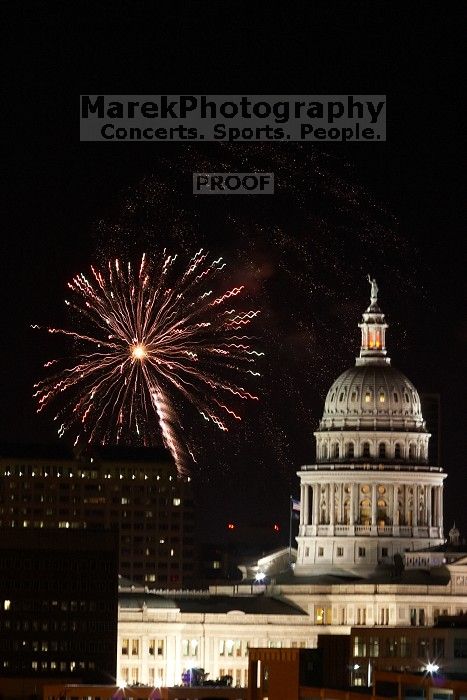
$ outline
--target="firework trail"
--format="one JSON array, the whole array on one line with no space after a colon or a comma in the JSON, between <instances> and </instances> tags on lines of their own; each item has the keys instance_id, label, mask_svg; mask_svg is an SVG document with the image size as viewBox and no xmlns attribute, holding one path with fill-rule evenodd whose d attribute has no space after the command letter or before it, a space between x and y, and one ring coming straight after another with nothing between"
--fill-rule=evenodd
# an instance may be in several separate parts
<instances>
[{"instance_id":1,"label":"firework trail","mask_svg":"<svg viewBox=\"0 0 467 700\"><path fill-rule=\"evenodd\" d=\"M85 319L87 333L47 327L49 333L68 336L75 341L79 349L71 365L62 366L58 360L47 362L45 368L60 365L56 374L34 385L39 412L63 396L64 404L55 416L60 437L71 429L76 429L75 445L82 440L92 443L158 444L161 433L164 444L171 452L181 474L186 470L187 452L193 456L187 440L179 437L184 430L174 403L177 395L193 405L205 421L211 422L222 431L227 431L230 422L242 419L236 406L240 402L259 398L238 383L238 375L260 376L252 367L260 353L251 346L252 338L244 329L259 315L259 310L241 310L230 306L244 291L244 286L233 287L218 295L206 286L226 267L222 258L209 262L208 253L201 249L192 258L183 274L176 274L176 257L164 253L159 266L153 265L144 254L137 269L116 259L109 262L105 273L91 267L92 277L78 274L68 286L73 294L72 300L65 303Z\"/></svg>"}]
</instances>

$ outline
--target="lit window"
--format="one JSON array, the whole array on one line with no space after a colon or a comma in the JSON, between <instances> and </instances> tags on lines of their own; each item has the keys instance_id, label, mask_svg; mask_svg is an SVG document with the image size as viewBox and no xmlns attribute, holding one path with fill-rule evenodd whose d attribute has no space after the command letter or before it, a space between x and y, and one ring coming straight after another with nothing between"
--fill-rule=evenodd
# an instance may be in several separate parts
<instances>
[{"instance_id":1,"label":"lit window","mask_svg":"<svg viewBox=\"0 0 467 700\"><path fill-rule=\"evenodd\" d=\"M9 600L5 600L3 606L4 610L10 610L11 606L11 601Z\"/></svg>"},{"instance_id":2,"label":"lit window","mask_svg":"<svg viewBox=\"0 0 467 700\"><path fill-rule=\"evenodd\" d=\"M371 392L367 391L365 394L365 402L368 403L371 401Z\"/></svg>"},{"instance_id":3,"label":"lit window","mask_svg":"<svg viewBox=\"0 0 467 700\"><path fill-rule=\"evenodd\" d=\"M382 390L379 395L379 399L380 403L384 403L385 401L385 394Z\"/></svg>"},{"instance_id":4,"label":"lit window","mask_svg":"<svg viewBox=\"0 0 467 700\"><path fill-rule=\"evenodd\" d=\"M181 503L181 499L177 497L173 498L173 505L176 506L180 506Z\"/></svg>"}]
</instances>

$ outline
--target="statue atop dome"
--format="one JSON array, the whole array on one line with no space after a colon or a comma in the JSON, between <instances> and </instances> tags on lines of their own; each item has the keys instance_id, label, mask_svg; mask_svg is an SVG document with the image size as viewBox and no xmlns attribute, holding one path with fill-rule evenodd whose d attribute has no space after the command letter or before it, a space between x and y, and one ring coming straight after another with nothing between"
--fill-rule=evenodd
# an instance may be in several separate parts
<instances>
[{"instance_id":1,"label":"statue atop dome","mask_svg":"<svg viewBox=\"0 0 467 700\"><path fill-rule=\"evenodd\" d=\"M371 279L371 277L369 273L367 276L369 282L371 286L371 306L376 305L377 305L378 286L375 279Z\"/></svg>"}]
</instances>

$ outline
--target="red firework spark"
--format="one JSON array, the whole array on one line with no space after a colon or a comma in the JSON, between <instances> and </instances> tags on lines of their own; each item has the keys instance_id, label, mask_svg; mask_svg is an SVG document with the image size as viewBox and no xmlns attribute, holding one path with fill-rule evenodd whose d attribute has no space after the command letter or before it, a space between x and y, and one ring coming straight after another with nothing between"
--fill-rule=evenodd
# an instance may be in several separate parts
<instances>
[{"instance_id":1,"label":"red firework spark","mask_svg":"<svg viewBox=\"0 0 467 700\"><path fill-rule=\"evenodd\" d=\"M196 407L200 415L223 431L227 431L229 422L241 418L228 401L255 400L259 398L223 375L235 376L239 372L260 376L250 366L262 353L252 348L250 335L235 335L258 316L259 310L222 309L224 302L240 295L245 286L235 287L217 296L205 285L225 267L222 257L209 263L208 253L201 250L190 260L186 271L177 276L174 264L177 256L164 255L158 267L143 257L136 273L129 262L125 266L117 259L109 262L105 273L91 267L91 282L81 273L68 285L75 300L65 302L86 319L88 333L47 327L48 332L72 337L80 348L71 365L65 366L52 376L35 384L38 412L63 396L66 400L54 419L60 423L59 436L72 429L76 429L75 445L82 439L90 443L155 444L162 434L164 443L170 450L180 472L184 471L186 451L192 452L179 436L183 429L174 406L173 398L177 393ZM59 361L46 362L45 367L56 365Z\"/></svg>"}]
</instances>

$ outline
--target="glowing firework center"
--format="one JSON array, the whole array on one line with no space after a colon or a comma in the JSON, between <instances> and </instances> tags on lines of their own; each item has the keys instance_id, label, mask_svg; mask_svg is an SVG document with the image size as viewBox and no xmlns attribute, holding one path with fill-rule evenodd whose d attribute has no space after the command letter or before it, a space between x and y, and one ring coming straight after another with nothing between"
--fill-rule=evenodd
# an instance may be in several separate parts
<instances>
[{"instance_id":1,"label":"glowing firework center","mask_svg":"<svg viewBox=\"0 0 467 700\"><path fill-rule=\"evenodd\" d=\"M303 466L298 474L301 484L301 505L297 559L295 575L328 574L370 575L378 568L394 565L394 556L410 551L443 544L443 482L446 477L441 468L428 465L428 434L422 414L419 395L413 384L400 372L391 366L385 347L386 318L378 306L376 281L371 279L371 302L359 325L362 335L361 351L355 366L340 375L329 390L316 438L317 464Z\"/></svg>"},{"instance_id":2,"label":"glowing firework center","mask_svg":"<svg viewBox=\"0 0 467 700\"><path fill-rule=\"evenodd\" d=\"M142 360L146 358L148 353L144 345L144 344L139 343L134 345L130 348L131 356L136 360Z\"/></svg>"}]
</instances>

